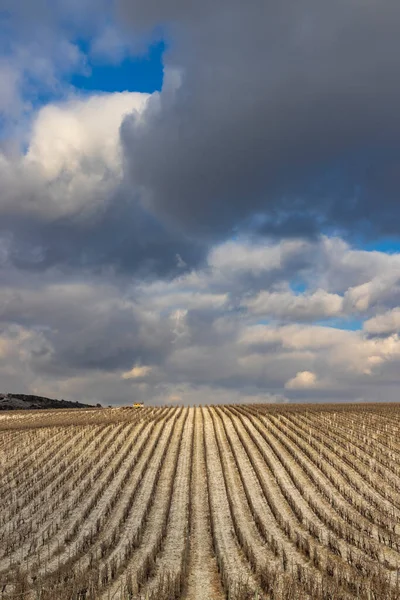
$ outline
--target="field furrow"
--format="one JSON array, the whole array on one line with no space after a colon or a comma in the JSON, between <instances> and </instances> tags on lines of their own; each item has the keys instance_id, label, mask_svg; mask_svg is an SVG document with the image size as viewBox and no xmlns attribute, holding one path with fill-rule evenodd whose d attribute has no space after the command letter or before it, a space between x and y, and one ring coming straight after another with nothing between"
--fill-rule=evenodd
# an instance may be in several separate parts
<instances>
[{"instance_id":1,"label":"field furrow","mask_svg":"<svg viewBox=\"0 0 400 600\"><path fill-rule=\"evenodd\" d=\"M188 570L187 585L183 598L187 600L223 600L225 596L221 584L215 555L213 551L207 490L207 481L203 435L203 415L200 408L195 408L193 470L192 474L191 501L192 506L190 530L190 550Z\"/></svg>"},{"instance_id":2,"label":"field furrow","mask_svg":"<svg viewBox=\"0 0 400 600\"><path fill-rule=\"evenodd\" d=\"M262 404L194 407L156 407L27 411L0 414L0 600L400 600L400 405L272 405Z\"/></svg>"}]
</instances>

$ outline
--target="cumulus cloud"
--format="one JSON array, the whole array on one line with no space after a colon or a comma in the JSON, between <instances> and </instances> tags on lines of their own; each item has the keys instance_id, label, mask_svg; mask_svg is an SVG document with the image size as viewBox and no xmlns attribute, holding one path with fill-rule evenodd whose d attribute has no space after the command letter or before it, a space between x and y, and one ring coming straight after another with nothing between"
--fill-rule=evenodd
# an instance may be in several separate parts
<instances>
[{"instance_id":1,"label":"cumulus cloud","mask_svg":"<svg viewBox=\"0 0 400 600\"><path fill-rule=\"evenodd\" d=\"M368 334L375 335L384 335L396 333L400 333L400 308L397 307L385 313L372 318L368 320L364 323L364 329Z\"/></svg>"},{"instance_id":2,"label":"cumulus cloud","mask_svg":"<svg viewBox=\"0 0 400 600\"><path fill-rule=\"evenodd\" d=\"M87 99L74 99L58 105L48 105L40 110L32 126L32 132L27 152L17 161L0 156L0 176L6 185L1 199L2 211L39 214L46 220L101 208L109 201L120 183L122 170L122 161L119 138L119 128L124 115L133 111L141 112L147 100L147 95L130 93L94 95Z\"/></svg>"},{"instance_id":3,"label":"cumulus cloud","mask_svg":"<svg viewBox=\"0 0 400 600\"><path fill-rule=\"evenodd\" d=\"M308 371L303 371L297 373L295 377L291 379L285 384L285 388L290 390L291 389L295 390L298 389L307 389L316 387L317 383L317 378L315 373Z\"/></svg>"},{"instance_id":4,"label":"cumulus cloud","mask_svg":"<svg viewBox=\"0 0 400 600\"><path fill-rule=\"evenodd\" d=\"M232 271L236 273L241 272L259 274L266 271L273 271L277 269L282 269L285 265L298 262L298 258L307 254L310 248L310 244L306 241L299 239L298 240L286 241L281 244L269 244L264 241L257 243L250 243L229 241L223 244L217 246L211 250L208 261L211 267L223 270L226 272Z\"/></svg>"},{"instance_id":5,"label":"cumulus cloud","mask_svg":"<svg viewBox=\"0 0 400 600\"><path fill-rule=\"evenodd\" d=\"M400 301L400 273L398 264L390 265L390 263L386 265L386 269L377 276L370 280L362 284L351 288L346 292L345 301L353 311L363 312L367 311L371 308L377 309L397 305Z\"/></svg>"},{"instance_id":6,"label":"cumulus cloud","mask_svg":"<svg viewBox=\"0 0 400 600\"><path fill-rule=\"evenodd\" d=\"M253 315L260 315L281 319L313 320L332 317L341 315L343 302L343 298L336 294L330 294L324 290L318 289L314 293L296 295L290 292L274 292L262 291L255 297L243 303Z\"/></svg>"},{"instance_id":7,"label":"cumulus cloud","mask_svg":"<svg viewBox=\"0 0 400 600\"><path fill-rule=\"evenodd\" d=\"M122 374L122 378L125 379L141 379L146 378L146 376L150 374L151 370L151 367L147 366L142 366L138 365L133 367L130 371L127 371Z\"/></svg>"}]
</instances>

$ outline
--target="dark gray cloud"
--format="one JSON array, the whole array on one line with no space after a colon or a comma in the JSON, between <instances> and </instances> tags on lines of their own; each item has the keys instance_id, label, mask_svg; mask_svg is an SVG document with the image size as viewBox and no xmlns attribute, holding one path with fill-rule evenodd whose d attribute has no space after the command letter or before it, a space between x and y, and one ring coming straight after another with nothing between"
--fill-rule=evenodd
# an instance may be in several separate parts
<instances>
[{"instance_id":1,"label":"dark gray cloud","mask_svg":"<svg viewBox=\"0 0 400 600\"><path fill-rule=\"evenodd\" d=\"M37 27L48 27L53 28L58 25L80 27L87 31L91 29L97 24L113 14L113 3L108 0L37 0L33 3L28 0L20 0L16 2L12 0L0 0L0 15L9 26L15 31L23 31L33 36L39 33Z\"/></svg>"},{"instance_id":2,"label":"dark gray cloud","mask_svg":"<svg viewBox=\"0 0 400 600\"><path fill-rule=\"evenodd\" d=\"M400 159L398 108L400 97L400 5L394 0L361 2L338 0L332 3L310 0L248 3L235 1L191 3L168 0L119 0L120 11L135 29L163 26L170 43L166 58L166 84L160 98L155 98L144 120L129 116L121 127L130 178L142 189L144 203L159 216L187 230L204 235L225 234L255 213L266 214L263 229L283 234L312 233L326 225L347 228L356 225L367 234L396 231L393 217L398 215L399 182L390 165L396 165Z\"/></svg>"},{"instance_id":3,"label":"dark gray cloud","mask_svg":"<svg viewBox=\"0 0 400 600\"><path fill-rule=\"evenodd\" d=\"M89 218L80 219L77 215L47 220L41 216L13 215L3 216L0 226L0 233L8 239L7 261L19 269L40 272L53 267L63 268L70 270L90 269L98 272L111 268L123 274L140 276L144 278L155 276L173 276L197 265L204 259L206 248L203 244L190 241L180 234L169 231L153 218L123 197L116 197L104 210L100 210Z\"/></svg>"},{"instance_id":4,"label":"dark gray cloud","mask_svg":"<svg viewBox=\"0 0 400 600\"><path fill-rule=\"evenodd\" d=\"M144 117L136 112L125 119L121 129L127 175L124 187L116 184L89 218L80 218L79 209L68 215L50 219L43 209L40 214L21 213L18 199L14 201L15 211L2 218L2 231L11 234L10 259L18 268L42 270L59 264L71 268L111 266L128 273L175 274L177 265L198 266L210 242L246 230L286 237L305 235L315 238L326 225L374 235L377 231L397 234L398 162L400 158L397 108L400 97L398 29L400 10L396 2L385 0L384 4L339 1L330 6L312 0L284 1L277 7L269 2L228 2L193 4L178 2L118 1L124 29L130 21L133 38L163 30L169 42L165 58L166 72L163 92L152 97ZM59 2L49 5L44 0L37 5L35 25L27 38L17 40L36 60L45 55L48 63L44 74L32 65L34 76L48 78L47 86L53 86L52 58L58 37L65 42L56 61L58 70L82 67L82 60L68 36L73 23L76 32L85 27L88 15L96 13L91 28L104 28L104 14L110 20L115 4L106 1L102 18L91 0L78 3ZM32 5L28 1L12 4L4 0L0 6L21 32L31 17ZM27 206L48 193L40 187L31 200L29 182L19 193ZM96 172L96 157L86 166L80 156L81 169ZM61 181L59 197L65 194L69 184ZM47 30L40 43L36 44L40 28ZM140 197L143 209L136 205Z\"/></svg>"}]
</instances>

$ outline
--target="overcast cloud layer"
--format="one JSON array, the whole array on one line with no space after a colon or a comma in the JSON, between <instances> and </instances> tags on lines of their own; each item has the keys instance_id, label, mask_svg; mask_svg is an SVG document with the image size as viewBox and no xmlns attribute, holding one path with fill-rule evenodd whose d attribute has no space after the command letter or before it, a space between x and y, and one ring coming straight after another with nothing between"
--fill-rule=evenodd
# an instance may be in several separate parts
<instances>
[{"instance_id":1,"label":"overcast cloud layer","mask_svg":"<svg viewBox=\"0 0 400 600\"><path fill-rule=\"evenodd\" d=\"M69 399L116 404L134 401L209 403L213 402L395 400L400 379L400 253L370 250L388 235L396 240L399 232L400 90L400 6L391 0L317 2L313 0L244 3L237 1L195 4L173 0L64 1L31 3L0 1L0 391L29 392ZM124 58L143 54L150 43L161 38L166 41L163 88L150 94L137 93L132 80L124 93L82 92L71 83L73 74L89 74L95 60L118 66Z\"/></svg>"},{"instance_id":2,"label":"overcast cloud layer","mask_svg":"<svg viewBox=\"0 0 400 600\"><path fill-rule=\"evenodd\" d=\"M332 2L309 0L255 1L248 3L239 0L193 3L176 0L120 0L120 8L125 18L130 18L133 28L152 28L162 22L173 41L166 57L167 85L161 96L149 104L147 118L140 122L134 117L126 118L122 131L125 151L132 180L143 187L143 201L155 212L184 229L203 234L221 233L259 214L264 231L296 234L311 233L324 224L346 230L355 226L366 229L368 233L397 232L399 177L398 173L400 124L398 117L399 100L400 6L396 0L336 0Z\"/></svg>"}]
</instances>

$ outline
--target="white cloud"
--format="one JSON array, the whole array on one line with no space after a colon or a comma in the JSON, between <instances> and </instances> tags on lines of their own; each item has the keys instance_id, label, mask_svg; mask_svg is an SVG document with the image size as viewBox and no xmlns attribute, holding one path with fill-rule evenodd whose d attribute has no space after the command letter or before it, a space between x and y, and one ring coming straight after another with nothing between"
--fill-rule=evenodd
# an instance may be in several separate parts
<instances>
[{"instance_id":1,"label":"white cloud","mask_svg":"<svg viewBox=\"0 0 400 600\"><path fill-rule=\"evenodd\" d=\"M396 335L379 339L369 339L364 336L362 332L351 332L347 339L346 343L338 344L332 347L325 358L326 364L332 366L332 372L347 374L357 377L359 375L366 375L371 376L380 372L376 369L386 363L397 363L400 358L400 338Z\"/></svg>"},{"instance_id":2,"label":"white cloud","mask_svg":"<svg viewBox=\"0 0 400 600\"><path fill-rule=\"evenodd\" d=\"M210 266L219 270L230 272L251 272L256 274L276 269L280 269L284 268L286 263L300 254L303 254L310 250L310 245L307 241L301 240L294 240L292 241L283 241L278 244L254 243L229 241L218 246L210 252L208 261Z\"/></svg>"},{"instance_id":3,"label":"white cloud","mask_svg":"<svg viewBox=\"0 0 400 600\"><path fill-rule=\"evenodd\" d=\"M142 298L146 298L152 293L153 297L152 304L157 309L175 313L175 318L178 314L180 319L186 315L176 311L199 310L216 310L221 309L228 303L228 294L217 294L199 292L195 289L179 290L179 284L160 283L162 284L138 286Z\"/></svg>"},{"instance_id":4,"label":"white cloud","mask_svg":"<svg viewBox=\"0 0 400 600\"><path fill-rule=\"evenodd\" d=\"M143 379L147 377L150 373L152 369L148 366L136 365L129 371L125 371L127 372L122 373L122 378L127 380L132 379Z\"/></svg>"},{"instance_id":5,"label":"white cloud","mask_svg":"<svg viewBox=\"0 0 400 600\"><path fill-rule=\"evenodd\" d=\"M315 373L308 371L302 371L297 373L295 377L286 382L285 388L289 390L306 389L315 388L317 385L317 377Z\"/></svg>"},{"instance_id":6,"label":"white cloud","mask_svg":"<svg viewBox=\"0 0 400 600\"><path fill-rule=\"evenodd\" d=\"M126 92L91 96L87 99L73 99L60 105L48 105L41 109L33 125L31 142L26 157L26 163L36 167L47 181L52 181L64 173L75 173L81 171L94 171L99 167L103 173L107 168L119 175L121 171L121 153L119 141L119 129L123 116L133 111L142 111L148 98L146 94Z\"/></svg>"},{"instance_id":7,"label":"white cloud","mask_svg":"<svg viewBox=\"0 0 400 600\"><path fill-rule=\"evenodd\" d=\"M364 283L358 286L352 287L346 292L344 301L350 311L365 313L372 308L386 307L390 307L400 302L400 261L394 261L389 259L379 275Z\"/></svg>"},{"instance_id":8,"label":"white cloud","mask_svg":"<svg viewBox=\"0 0 400 600\"><path fill-rule=\"evenodd\" d=\"M144 108L149 95L127 92L92 96L88 98L73 98L66 102L47 105L38 112L33 124L26 154L18 158L0 153L0 180L2 184L2 196L0 200L0 211L17 214L34 214L45 220L74 215L79 216L102 210L112 198L122 180L122 160L119 133L119 128L124 115L133 111L140 113Z\"/></svg>"},{"instance_id":9,"label":"white cloud","mask_svg":"<svg viewBox=\"0 0 400 600\"><path fill-rule=\"evenodd\" d=\"M93 96L87 99L74 99L60 105L49 105L41 109L34 123L28 151L21 164L21 174L35 179L44 197L35 197L35 204L26 208L49 211L52 216L70 214L83 209L97 208L107 201L120 182L122 175L122 161L119 134L119 128L124 115L133 111L140 113L144 109L148 96L144 94L126 92Z\"/></svg>"},{"instance_id":10,"label":"white cloud","mask_svg":"<svg viewBox=\"0 0 400 600\"><path fill-rule=\"evenodd\" d=\"M400 333L400 308L398 307L385 313L372 318L368 320L364 323L364 329L368 334L375 335L382 335L396 333Z\"/></svg>"},{"instance_id":11,"label":"white cloud","mask_svg":"<svg viewBox=\"0 0 400 600\"><path fill-rule=\"evenodd\" d=\"M238 342L246 347L265 347L269 346L274 347L277 343L284 348L296 350L310 350L314 351L329 348L347 343L356 333L331 327L311 325L304 325L294 324L292 325L276 326L260 325L250 326L242 330Z\"/></svg>"},{"instance_id":12,"label":"white cloud","mask_svg":"<svg viewBox=\"0 0 400 600\"><path fill-rule=\"evenodd\" d=\"M318 319L338 316L342 313L343 298L336 294L332 294L320 289L319 289L312 293L300 294L297 295L291 292L275 292L263 291L254 297L244 301L243 305L247 307L252 314L257 315L270 316L274 318L283 319L315 320Z\"/></svg>"},{"instance_id":13,"label":"white cloud","mask_svg":"<svg viewBox=\"0 0 400 600\"><path fill-rule=\"evenodd\" d=\"M173 338L172 343L183 343L188 340L189 336L189 331L187 325L187 320L188 310L185 308L175 309L170 315L169 320L171 324L171 329L173 334Z\"/></svg>"}]
</instances>

